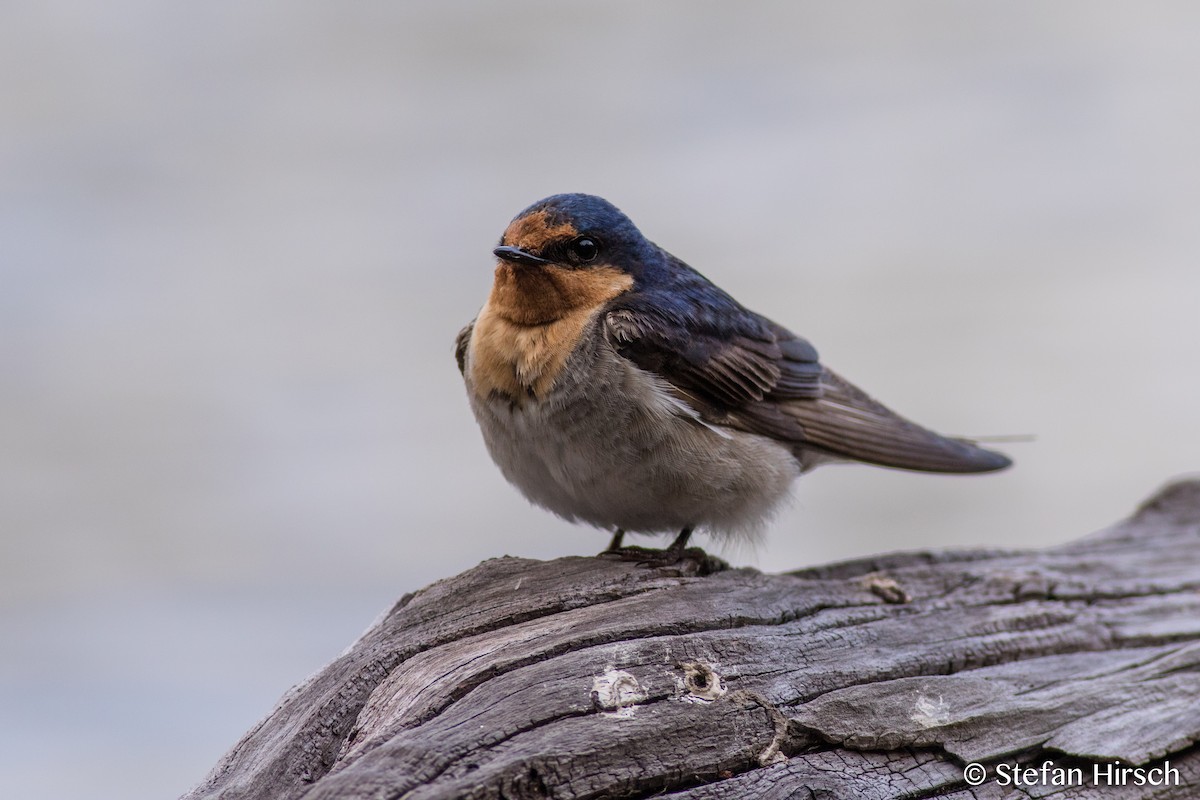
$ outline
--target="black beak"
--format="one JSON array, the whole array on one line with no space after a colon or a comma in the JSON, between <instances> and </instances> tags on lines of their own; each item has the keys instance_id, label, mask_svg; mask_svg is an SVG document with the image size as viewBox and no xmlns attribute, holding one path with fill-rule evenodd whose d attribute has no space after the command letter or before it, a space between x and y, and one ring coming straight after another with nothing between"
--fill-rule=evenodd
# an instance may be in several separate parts
<instances>
[{"instance_id":1,"label":"black beak","mask_svg":"<svg viewBox=\"0 0 1200 800\"><path fill-rule=\"evenodd\" d=\"M514 264L532 265L552 263L546 259L538 257L518 248L510 246L500 246L494 249L493 254L499 258Z\"/></svg>"}]
</instances>

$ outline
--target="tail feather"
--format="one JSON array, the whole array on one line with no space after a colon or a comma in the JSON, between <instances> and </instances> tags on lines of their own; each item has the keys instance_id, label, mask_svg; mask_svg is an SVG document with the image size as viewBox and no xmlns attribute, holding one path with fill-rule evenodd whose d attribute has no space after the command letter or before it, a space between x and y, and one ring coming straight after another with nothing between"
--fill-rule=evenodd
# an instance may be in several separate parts
<instances>
[{"instance_id":1,"label":"tail feather","mask_svg":"<svg viewBox=\"0 0 1200 800\"><path fill-rule=\"evenodd\" d=\"M806 445L816 446L837 456L882 466L919 471L947 473L976 473L1000 470L1010 465L1012 460L1001 453L983 448L968 440L943 436L899 416L836 374L826 371L822 381L824 392L820 399L781 403L778 409L797 422L803 431L803 442L797 442L800 448Z\"/></svg>"}]
</instances>

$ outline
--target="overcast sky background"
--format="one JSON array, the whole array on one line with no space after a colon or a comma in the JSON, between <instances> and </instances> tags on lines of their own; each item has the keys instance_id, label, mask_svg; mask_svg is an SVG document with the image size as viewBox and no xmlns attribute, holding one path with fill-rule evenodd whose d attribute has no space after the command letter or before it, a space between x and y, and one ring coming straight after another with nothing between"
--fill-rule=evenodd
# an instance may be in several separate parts
<instances>
[{"instance_id":1,"label":"overcast sky background","mask_svg":"<svg viewBox=\"0 0 1200 800\"><path fill-rule=\"evenodd\" d=\"M333 657L398 596L502 553L543 558L599 551L608 534L566 524L527 504L489 462L451 357L454 336L484 301L492 278L490 249L510 218L539 197L566 190L599 193L623 208L648 235L753 307L812 339L829 365L899 411L947 433L1037 435L1034 443L1006 445L1017 466L1003 475L957 479L837 466L806 477L760 544L723 551L729 559L773 571L900 548L1042 546L1111 524L1167 479L1198 468L1200 385L1200 7L1193 3L986 2L826 3L287 2L182 4L48 0L0 10L0 659L0 794L6 797L135 800L176 796L191 787L288 687Z\"/></svg>"}]
</instances>

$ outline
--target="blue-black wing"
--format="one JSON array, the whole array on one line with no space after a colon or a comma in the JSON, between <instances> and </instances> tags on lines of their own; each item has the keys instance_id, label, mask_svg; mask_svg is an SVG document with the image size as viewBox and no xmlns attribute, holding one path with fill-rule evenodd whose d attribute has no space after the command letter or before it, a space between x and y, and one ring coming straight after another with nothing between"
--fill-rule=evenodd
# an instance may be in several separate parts
<instances>
[{"instance_id":1,"label":"blue-black wing","mask_svg":"<svg viewBox=\"0 0 1200 800\"><path fill-rule=\"evenodd\" d=\"M896 468L938 472L980 472L1001 469L1011 463L1006 456L979 447L967 440L945 437L902 418L820 364L816 348L782 326L748 310L681 262L675 263L680 279L664 291L635 292L616 298L603 317L605 336L620 355L675 387L708 422L771 437L792 446L798 457L815 453Z\"/></svg>"}]
</instances>

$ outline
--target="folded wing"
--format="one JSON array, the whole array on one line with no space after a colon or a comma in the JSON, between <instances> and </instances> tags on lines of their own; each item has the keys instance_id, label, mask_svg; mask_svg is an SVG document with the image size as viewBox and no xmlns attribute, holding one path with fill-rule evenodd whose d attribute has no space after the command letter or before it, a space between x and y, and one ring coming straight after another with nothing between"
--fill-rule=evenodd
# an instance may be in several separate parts
<instances>
[{"instance_id":1,"label":"folded wing","mask_svg":"<svg viewBox=\"0 0 1200 800\"><path fill-rule=\"evenodd\" d=\"M730 306L715 314L711 308L693 311L683 304L619 303L603 317L605 335L620 355L665 380L709 423L766 435L792 445L798 456L815 450L833 457L904 469L933 472L966 473L1000 470L1012 463L1006 456L980 447L967 440L942 436L899 416L823 366L813 345L782 327L728 300Z\"/></svg>"}]
</instances>

